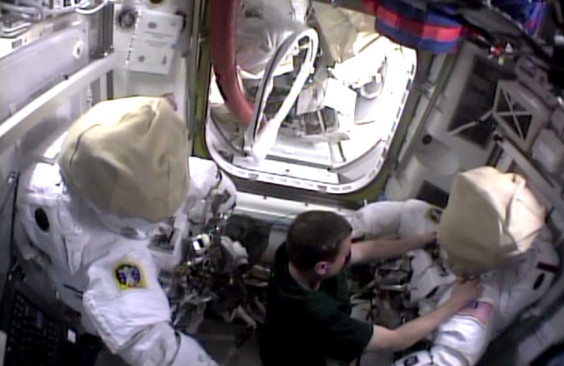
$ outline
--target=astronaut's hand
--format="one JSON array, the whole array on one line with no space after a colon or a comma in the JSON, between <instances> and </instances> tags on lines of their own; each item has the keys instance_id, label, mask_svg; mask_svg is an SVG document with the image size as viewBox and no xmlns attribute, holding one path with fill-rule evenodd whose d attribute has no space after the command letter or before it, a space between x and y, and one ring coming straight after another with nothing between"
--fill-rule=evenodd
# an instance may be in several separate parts
<instances>
[{"instance_id":1,"label":"astronaut's hand","mask_svg":"<svg viewBox=\"0 0 564 366\"><path fill-rule=\"evenodd\" d=\"M437 233L433 231L422 235L420 237L421 248L426 248L431 247L435 245L437 241Z\"/></svg>"},{"instance_id":2,"label":"astronaut's hand","mask_svg":"<svg viewBox=\"0 0 564 366\"><path fill-rule=\"evenodd\" d=\"M458 310L466 306L469 302L474 301L482 294L482 286L478 278L473 280L469 280L457 282L455 285L449 300Z\"/></svg>"}]
</instances>

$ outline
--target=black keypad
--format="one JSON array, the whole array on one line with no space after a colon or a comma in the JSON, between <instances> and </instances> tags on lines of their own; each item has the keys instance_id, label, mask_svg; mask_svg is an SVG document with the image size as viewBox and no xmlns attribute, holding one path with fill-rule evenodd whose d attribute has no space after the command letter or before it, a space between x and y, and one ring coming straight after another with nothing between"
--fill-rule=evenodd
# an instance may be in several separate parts
<instances>
[{"instance_id":1,"label":"black keypad","mask_svg":"<svg viewBox=\"0 0 564 366\"><path fill-rule=\"evenodd\" d=\"M56 322L41 311L20 294L16 292L11 309L11 314L8 326L8 334L6 347L5 366L57 366L57 349L58 351L60 329Z\"/></svg>"}]
</instances>

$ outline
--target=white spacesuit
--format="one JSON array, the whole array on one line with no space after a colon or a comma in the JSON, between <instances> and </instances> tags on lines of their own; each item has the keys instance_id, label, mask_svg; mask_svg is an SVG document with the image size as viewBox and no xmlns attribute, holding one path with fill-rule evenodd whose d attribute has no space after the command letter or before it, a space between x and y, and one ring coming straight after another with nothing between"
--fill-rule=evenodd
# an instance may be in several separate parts
<instances>
[{"instance_id":1,"label":"white spacesuit","mask_svg":"<svg viewBox=\"0 0 564 366\"><path fill-rule=\"evenodd\" d=\"M441 325L431 337L432 345L429 350L416 352L396 361L395 366L462 366L475 365L484 353L489 343L511 324L522 310L535 303L550 288L559 266L559 258L552 243L548 230L543 230L536 238L531 246L517 259L496 269L484 272L480 275L484 290L481 297ZM375 237L390 236L404 237L438 230L441 210L422 201L409 200L405 202L382 202L370 204L357 212L351 219L354 237L369 236ZM439 234L439 244L442 255L435 259L428 251L420 249L409 253L412 272L409 289L409 297L411 304L418 306L420 314L426 313L450 297L450 292L456 278ZM475 236L485 235L483 231L471 226ZM467 190L464 194L476 200L481 200ZM449 205L455 203L449 199Z\"/></svg>"},{"instance_id":2,"label":"white spacesuit","mask_svg":"<svg viewBox=\"0 0 564 366\"><path fill-rule=\"evenodd\" d=\"M18 200L18 224L24 234L17 243L24 258L35 261L42 266L63 302L80 313L86 329L100 336L110 351L132 365L217 365L194 339L177 332L170 326L171 314L167 298L158 281L161 261L150 250L151 234L163 220L186 222L197 202L217 192L228 192L220 210L231 208L235 203L235 187L228 177L222 176L213 162L189 156L187 126L174 112L164 99L135 97L99 103L79 119L68 132L56 162L38 162L22 175ZM180 225L183 237L190 234L184 225Z\"/></svg>"}]
</instances>

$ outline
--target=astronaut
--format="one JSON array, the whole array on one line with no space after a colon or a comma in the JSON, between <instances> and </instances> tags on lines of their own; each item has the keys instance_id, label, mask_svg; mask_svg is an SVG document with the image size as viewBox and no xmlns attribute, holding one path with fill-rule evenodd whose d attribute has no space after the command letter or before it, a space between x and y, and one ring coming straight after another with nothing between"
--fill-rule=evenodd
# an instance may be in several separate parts
<instances>
[{"instance_id":1,"label":"astronaut","mask_svg":"<svg viewBox=\"0 0 564 366\"><path fill-rule=\"evenodd\" d=\"M187 125L177 116L165 98L133 97L98 103L73 124L63 141L56 161L41 161L22 174L18 197L17 242L22 258L40 265L64 303L81 314L82 323L88 332L99 335L111 353L119 355L129 365L216 365L200 344L190 337L175 331L170 325L171 315L168 300L158 280L160 267L149 247L151 235L163 221L186 220L196 202L215 194L226 198L221 202L220 211L234 207L236 191L233 183L219 171L213 162L190 156ZM55 143L50 149L59 149Z\"/></svg>"},{"instance_id":2,"label":"astronaut","mask_svg":"<svg viewBox=\"0 0 564 366\"><path fill-rule=\"evenodd\" d=\"M544 226L545 210L527 186L524 178L516 174L504 174L491 167L483 167L458 174L453 181L447 208L443 211L423 201L411 200L404 202L382 202L370 204L357 212L351 219L354 236L409 236L437 230L440 254L435 256L424 250L416 250L409 254L412 273L409 286L409 300L411 304L417 306L421 315L428 312L447 299L457 276L480 276L483 287L482 296L442 324L431 338L431 345L428 350L418 351L396 361L395 366L452 366L475 365L484 354L489 343L514 321L520 312L540 299L551 286L559 266L559 257L552 242L550 233Z\"/></svg>"}]
</instances>

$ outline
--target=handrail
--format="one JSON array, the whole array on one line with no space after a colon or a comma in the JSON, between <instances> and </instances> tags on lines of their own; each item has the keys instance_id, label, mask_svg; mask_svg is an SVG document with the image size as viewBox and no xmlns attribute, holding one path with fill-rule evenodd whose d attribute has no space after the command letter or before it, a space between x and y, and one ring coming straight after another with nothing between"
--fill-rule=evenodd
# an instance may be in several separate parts
<instances>
[{"instance_id":1,"label":"handrail","mask_svg":"<svg viewBox=\"0 0 564 366\"><path fill-rule=\"evenodd\" d=\"M56 85L26 105L13 115L0 123L0 154L22 137L35 126L42 121L49 110L59 105L76 93L98 79L114 69L118 64L118 54L110 54L104 58L95 61Z\"/></svg>"}]
</instances>

